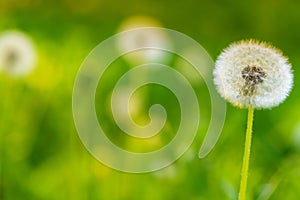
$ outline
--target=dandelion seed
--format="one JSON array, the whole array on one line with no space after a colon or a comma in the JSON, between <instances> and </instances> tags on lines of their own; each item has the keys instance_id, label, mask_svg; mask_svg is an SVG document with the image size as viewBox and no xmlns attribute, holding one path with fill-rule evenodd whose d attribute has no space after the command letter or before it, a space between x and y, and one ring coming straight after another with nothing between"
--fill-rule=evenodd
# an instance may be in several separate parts
<instances>
[{"instance_id":1,"label":"dandelion seed","mask_svg":"<svg viewBox=\"0 0 300 200\"><path fill-rule=\"evenodd\" d=\"M36 56L33 43L26 35L20 32L16 31L8 31L3 33L0 37L0 71L4 73L8 74L12 76L20 76L25 75L32 71L35 65L36 61Z\"/></svg>"},{"instance_id":2,"label":"dandelion seed","mask_svg":"<svg viewBox=\"0 0 300 200\"><path fill-rule=\"evenodd\" d=\"M249 107L250 103L255 108L270 108L278 105L286 99L290 92L293 84L293 77L288 59L278 50L271 46L265 43L261 43L251 40L247 40L232 44L221 53L216 62L216 67L214 71L214 81L221 96L234 105L242 108Z\"/></svg>"}]
</instances>

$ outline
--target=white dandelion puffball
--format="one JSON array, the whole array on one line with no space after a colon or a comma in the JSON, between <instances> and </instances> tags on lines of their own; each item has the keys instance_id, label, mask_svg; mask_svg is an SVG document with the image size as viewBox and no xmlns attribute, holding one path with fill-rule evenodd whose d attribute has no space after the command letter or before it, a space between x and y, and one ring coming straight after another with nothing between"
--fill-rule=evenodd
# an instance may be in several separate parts
<instances>
[{"instance_id":1,"label":"white dandelion puffball","mask_svg":"<svg viewBox=\"0 0 300 200\"><path fill-rule=\"evenodd\" d=\"M36 56L34 46L31 40L24 34L20 32L16 31L5 31L0 37L0 71L8 74L14 76L20 76L25 75L32 71L35 65L36 61Z\"/></svg>"},{"instance_id":2,"label":"white dandelion puffball","mask_svg":"<svg viewBox=\"0 0 300 200\"><path fill-rule=\"evenodd\" d=\"M251 105L255 108L270 108L278 105L286 99L292 89L293 81L293 76L290 65L287 58L277 49L270 45L252 40L242 41L232 44L221 53L216 62L214 72L214 82L220 95L234 105L241 108L249 107Z\"/></svg>"}]
</instances>

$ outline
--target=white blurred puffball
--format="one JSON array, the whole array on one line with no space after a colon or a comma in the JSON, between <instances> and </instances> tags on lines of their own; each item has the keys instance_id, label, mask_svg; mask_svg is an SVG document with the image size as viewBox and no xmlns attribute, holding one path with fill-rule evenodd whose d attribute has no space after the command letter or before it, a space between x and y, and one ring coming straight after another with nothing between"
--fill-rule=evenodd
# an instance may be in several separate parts
<instances>
[{"instance_id":1,"label":"white blurred puffball","mask_svg":"<svg viewBox=\"0 0 300 200\"><path fill-rule=\"evenodd\" d=\"M22 76L26 75L32 71L35 66L36 62L36 54L33 42L31 40L27 35L21 32L17 31L6 31L0 35L0 71L9 75L19 77L17 76Z\"/></svg>"},{"instance_id":2,"label":"white blurred puffball","mask_svg":"<svg viewBox=\"0 0 300 200\"><path fill-rule=\"evenodd\" d=\"M167 36L162 29L153 29L149 30L142 29L148 27L162 27L162 25L156 20L152 18L144 16L134 16L124 20L119 27L119 31L126 31L136 29L136 31L132 32L127 38L123 37L117 40L117 45L121 52L127 52L140 47L147 47L136 51L135 51L123 56L129 63L133 65L137 65L152 62L163 62L169 59L167 55L163 50L156 49L152 49L146 48L152 46L159 46L168 49L169 45L169 41Z\"/></svg>"}]
</instances>

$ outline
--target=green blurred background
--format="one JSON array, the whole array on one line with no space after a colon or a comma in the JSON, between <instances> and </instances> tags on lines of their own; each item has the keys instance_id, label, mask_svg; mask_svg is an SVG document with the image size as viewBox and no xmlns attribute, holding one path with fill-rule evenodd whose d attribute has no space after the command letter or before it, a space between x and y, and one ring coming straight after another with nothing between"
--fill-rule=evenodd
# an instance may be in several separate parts
<instances>
[{"instance_id":1,"label":"green blurred background","mask_svg":"<svg viewBox=\"0 0 300 200\"><path fill-rule=\"evenodd\" d=\"M236 199L239 185L247 111L237 109L228 104L225 125L220 139L210 155L202 160L198 158L197 154L209 122L210 113L209 98L206 87L201 82L193 85L200 98L201 118L199 134L189 150L177 161L169 167L154 173L142 174L129 174L116 171L104 166L91 156L82 144L76 132L72 116L72 91L76 73L84 59L96 45L118 31L122 22L129 17L140 15L151 17L159 22L165 27L179 31L195 39L209 52L213 59L231 42L242 39L253 38L270 42L288 55L293 66L295 81L293 91L283 104L271 110L255 111L253 146L248 189L248 199L296 200L300 197L300 123L299 104L300 96L299 83L300 49L300 1L268 0L255 1L217 0L198 1L194 0L177 1L133 0L124 1L108 0L93 1L85 0L54 0L50 1L28 0L0 0L0 32L8 30L18 30L27 34L34 42L39 60L31 75L20 78L13 78L4 74L0 74L0 160L1 164L0 199L7 200L33 200L37 199L54 200L66 199L79 200L101 199L118 200L142 200L176 199L201 200ZM161 103L169 111L168 125L164 130L169 136L158 141L150 141L148 148L158 147L168 141L178 126L179 108L175 97L166 89L156 86L148 86L137 93L146 99L141 112L136 117L140 123L147 122L147 109L154 103ZM122 132L114 124L108 109L107 113L101 113L98 109L98 116L106 117L103 124L111 134L110 138L120 145L134 151L133 147L142 148L137 144L132 145L123 142ZM112 84L124 71L114 67L108 85ZM99 107L107 108L106 99L100 99L103 94L109 95L109 91L99 92ZM112 65L116 66L129 66L121 59Z\"/></svg>"}]
</instances>

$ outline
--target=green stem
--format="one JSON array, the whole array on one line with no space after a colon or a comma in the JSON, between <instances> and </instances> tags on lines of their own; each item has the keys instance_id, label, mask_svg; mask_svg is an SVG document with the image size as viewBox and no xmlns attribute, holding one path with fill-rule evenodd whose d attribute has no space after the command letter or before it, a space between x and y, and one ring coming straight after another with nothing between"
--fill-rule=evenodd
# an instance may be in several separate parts
<instances>
[{"instance_id":1,"label":"green stem","mask_svg":"<svg viewBox=\"0 0 300 200\"><path fill-rule=\"evenodd\" d=\"M249 164L251 146L252 132L253 117L253 113L254 113L252 105L250 105L248 110L248 114L247 129L246 134L245 147L244 152L242 169L240 186L239 197L238 199L241 200L245 200L246 194L247 183Z\"/></svg>"}]
</instances>

